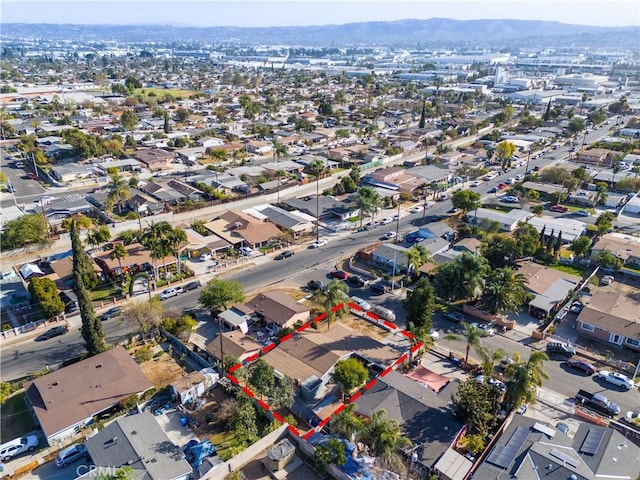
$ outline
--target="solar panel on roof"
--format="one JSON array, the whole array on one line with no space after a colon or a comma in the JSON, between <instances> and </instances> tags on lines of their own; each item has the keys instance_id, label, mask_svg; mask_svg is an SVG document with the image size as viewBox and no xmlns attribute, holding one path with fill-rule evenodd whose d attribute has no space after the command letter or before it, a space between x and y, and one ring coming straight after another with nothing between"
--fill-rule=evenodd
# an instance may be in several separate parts
<instances>
[{"instance_id":1,"label":"solar panel on roof","mask_svg":"<svg viewBox=\"0 0 640 480\"><path fill-rule=\"evenodd\" d=\"M603 439L605 431L603 428L599 429L595 428L590 428L579 450L579 453L583 453L591 455L594 455L597 451Z\"/></svg>"},{"instance_id":2,"label":"solar panel on roof","mask_svg":"<svg viewBox=\"0 0 640 480\"><path fill-rule=\"evenodd\" d=\"M569 465L574 468L577 468L579 465L579 460L572 457L559 450L554 448L550 451L550 455L560 460L565 464Z\"/></svg>"},{"instance_id":3,"label":"solar panel on roof","mask_svg":"<svg viewBox=\"0 0 640 480\"><path fill-rule=\"evenodd\" d=\"M529 434L529 427L518 426L505 445L496 445L487 460L489 462L501 468L507 468L513 461L524 444Z\"/></svg>"}]
</instances>

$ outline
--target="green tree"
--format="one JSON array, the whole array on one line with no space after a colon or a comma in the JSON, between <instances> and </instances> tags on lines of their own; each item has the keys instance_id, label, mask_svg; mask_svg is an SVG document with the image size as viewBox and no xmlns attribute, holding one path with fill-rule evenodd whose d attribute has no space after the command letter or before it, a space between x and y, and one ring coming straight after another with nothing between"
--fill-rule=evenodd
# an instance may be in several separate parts
<instances>
[{"instance_id":1,"label":"green tree","mask_svg":"<svg viewBox=\"0 0 640 480\"><path fill-rule=\"evenodd\" d=\"M315 448L314 456L313 458L315 467L317 471L324 475L329 464L343 465L347 462L346 452L346 448L343 442L336 438L333 437L328 440L327 444L319 445Z\"/></svg>"},{"instance_id":2,"label":"green tree","mask_svg":"<svg viewBox=\"0 0 640 480\"><path fill-rule=\"evenodd\" d=\"M326 170L325 165L322 160L315 160L308 165L308 169L311 175L315 177L316 181L316 210L315 214L316 220L316 241L320 240L319 239L319 219L320 215L319 204L319 180Z\"/></svg>"},{"instance_id":3,"label":"green tree","mask_svg":"<svg viewBox=\"0 0 640 480\"><path fill-rule=\"evenodd\" d=\"M540 247L539 233L535 227L528 223L526 223L521 225L515 233L514 238L516 239L518 250L518 257L533 257Z\"/></svg>"},{"instance_id":4,"label":"green tree","mask_svg":"<svg viewBox=\"0 0 640 480\"><path fill-rule=\"evenodd\" d=\"M590 248L591 244L591 238L581 235L573 240L569 248L578 258L584 257Z\"/></svg>"},{"instance_id":5,"label":"green tree","mask_svg":"<svg viewBox=\"0 0 640 480\"><path fill-rule=\"evenodd\" d=\"M179 107L175 112L176 120L177 118L178 122L183 123L187 121L191 114L190 110L186 109L182 107Z\"/></svg>"},{"instance_id":6,"label":"green tree","mask_svg":"<svg viewBox=\"0 0 640 480\"><path fill-rule=\"evenodd\" d=\"M508 366L505 370L505 375L510 379L507 383L506 399L515 409L524 403L534 403L536 400L536 389L542 385L544 379L550 378L544 368L544 362L549 359L545 353L540 351L533 351L530 356L527 362L516 362Z\"/></svg>"},{"instance_id":7,"label":"green tree","mask_svg":"<svg viewBox=\"0 0 640 480\"><path fill-rule=\"evenodd\" d=\"M615 214L611 212L603 212L596 220L594 225L597 227L599 235L603 235L612 230L613 222L616 218Z\"/></svg>"},{"instance_id":8,"label":"green tree","mask_svg":"<svg viewBox=\"0 0 640 480\"><path fill-rule=\"evenodd\" d=\"M365 216L369 216L374 217L381 206L381 199L379 193L370 187L360 187L357 192L356 202L360 213L360 225L361 227Z\"/></svg>"},{"instance_id":9,"label":"green tree","mask_svg":"<svg viewBox=\"0 0 640 480\"><path fill-rule=\"evenodd\" d=\"M593 206L606 203L608 196L608 188L606 182L598 182L596 185L596 194L594 197L594 201ZM610 212L604 212L607 213L612 213Z\"/></svg>"},{"instance_id":10,"label":"green tree","mask_svg":"<svg viewBox=\"0 0 640 480\"><path fill-rule=\"evenodd\" d=\"M415 328L423 328L428 331L432 328L432 316L436 306L434 290L427 277L421 277L416 284L413 290L408 293L403 303L406 313L406 318L408 325L409 323Z\"/></svg>"},{"instance_id":11,"label":"green tree","mask_svg":"<svg viewBox=\"0 0 640 480\"><path fill-rule=\"evenodd\" d=\"M65 308L64 302L62 300L59 295L57 285L51 279L47 278L35 277L35 276L31 278L28 288L30 295L37 305L45 319L51 319L63 313Z\"/></svg>"},{"instance_id":12,"label":"green tree","mask_svg":"<svg viewBox=\"0 0 640 480\"><path fill-rule=\"evenodd\" d=\"M433 280L433 285L437 296L444 299L451 300L456 300L474 298L478 296L482 289L483 279L488 267L485 259L480 256L475 256L466 252L456 257L452 262L446 263L440 266L437 270Z\"/></svg>"},{"instance_id":13,"label":"green tree","mask_svg":"<svg viewBox=\"0 0 640 480\"><path fill-rule=\"evenodd\" d=\"M131 229L129 230L125 230L120 232L118 238L125 244L123 245L128 245L139 242L140 238L142 235L142 230L135 230Z\"/></svg>"},{"instance_id":14,"label":"green tree","mask_svg":"<svg viewBox=\"0 0 640 480\"><path fill-rule=\"evenodd\" d=\"M268 396L274 388L275 384L275 373L273 367L262 359L258 359L251 367L251 371L249 377L250 384L254 387L256 392L262 397Z\"/></svg>"},{"instance_id":15,"label":"green tree","mask_svg":"<svg viewBox=\"0 0 640 480\"><path fill-rule=\"evenodd\" d=\"M481 250L482 255L486 260L491 269L501 268L515 264L515 262L521 254L521 248L515 238L502 234L496 234L491 236L489 240L483 243Z\"/></svg>"},{"instance_id":16,"label":"green tree","mask_svg":"<svg viewBox=\"0 0 640 480\"><path fill-rule=\"evenodd\" d=\"M110 180L108 187L109 191L107 195L107 202L110 209L115 204L117 204L119 213L121 213L125 202L130 198L130 188L128 182L120 174L117 169L113 168L114 169L109 168L108 173Z\"/></svg>"},{"instance_id":17,"label":"green tree","mask_svg":"<svg viewBox=\"0 0 640 480\"><path fill-rule=\"evenodd\" d=\"M138 327L142 333L146 333L150 332L158 328L163 323L163 308L160 300L156 296L153 299L143 302L132 303L125 308L122 313L122 320L127 325L134 325Z\"/></svg>"},{"instance_id":18,"label":"green tree","mask_svg":"<svg viewBox=\"0 0 640 480\"><path fill-rule=\"evenodd\" d=\"M332 418L330 425L332 433L348 439L353 442L360 438L365 430L365 423L363 418L356 414L356 403L350 403L337 415Z\"/></svg>"},{"instance_id":19,"label":"green tree","mask_svg":"<svg viewBox=\"0 0 640 480\"><path fill-rule=\"evenodd\" d=\"M135 129L139 123L139 119L133 110L126 109L122 114L120 120L122 126L125 131L130 131Z\"/></svg>"},{"instance_id":20,"label":"green tree","mask_svg":"<svg viewBox=\"0 0 640 480\"><path fill-rule=\"evenodd\" d=\"M512 142L505 140L496 145L495 153L494 154L497 160L501 165L503 169L510 167L511 160L516 151L516 145Z\"/></svg>"},{"instance_id":21,"label":"green tree","mask_svg":"<svg viewBox=\"0 0 640 480\"><path fill-rule=\"evenodd\" d=\"M369 373L368 370L364 364L355 358L348 358L348 359L338 361L331 376L333 382L337 384L340 388L343 399L345 394L350 394L357 389L363 386L368 378Z\"/></svg>"},{"instance_id":22,"label":"green tree","mask_svg":"<svg viewBox=\"0 0 640 480\"><path fill-rule=\"evenodd\" d=\"M465 341L465 365L468 364L469 355L472 347L479 352L483 351L482 341L483 331L476 327L466 323L462 323L463 331L463 335L453 334L446 335L449 340Z\"/></svg>"},{"instance_id":23,"label":"green tree","mask_svg":"<svg viewBox=\"0 0 640 480\"><path fill-rule=\"evenodd\" d=\"M568 127L568 129L571 133L576 134L584 130L586 125L584 119L577 117L574 116L570 121Z\"/></svg>"},{"instance_id":24,"label":"green tree","mask_svg":"<svg viewBox=\"0 0 640 480\"><path fill-rule=\"evenodd\" d=\"M489 311L493 313L504 313L510 311L516 311L526 302L527 296L526 286L527 282L524 275L517 273L515 269L511 267L506 267L495 269L490 271L485 280L485 284L483 294L481 300L484 307Z\"/></svg>"},{"instance_id":25,"label":"green tree","mask_svg":"<svg viewBox=\"0 0 640 480\"><path fill-rule=\"evenodd\" d=\"M453 206L462 210L464 215L473 210L477 210L480 205L480 194L471 190L458 190L452 195L451 200Z\"/></svg>"},{"instance_id":26,"label":"green tree","mask_svg":"<svg viewBox=\"0 0 640 480\"><path fill-rule=\"evenodd\" d=\"M494 416L492 414L494 401L496 393L494 389L488 384L479 382L471 378L460 383L458 390L453 397L454 416L466 424L469 429L469 433L473 434L477 433L484 436L489 432L495 422Z\"/></svg>"},{"instance_id":27,"label":"green tree","mask_svg":"<svg viewBox=\"0 0 640 480\"><path fill-rule=\"evenodd\" d=\"M403 435L401 426L397 420L388 418L386 410L380 409L372 412L370 419L365 425L364 441L370 445L373 454L384 458L388 458L396 453L399 449L411 446L411 441Z\"/></svg>"},{"instance_id":28,"label":"green tree","mask_svg":"<svg viewBox=\"0 0 640 480\"><path fill-rule=\"evenodd\" d=\"M355 192L358 187L357 186L353 179L349 176L346 176L341 179L340 183L346 193L351 193Z\"/></svg>"},{"instance_id":29,"label":"green tree","mask_svg":"<svg viewBox=\"0 0 640 480\"><path fill-rule=\"evenodd\" d=\"M177 265L177 271L178 275L182 272L180 255L183 248L187 245L188 241L187 234L182 228L176 227L172 229L167 238L167 241L170 246L173 253L176 259Z\"/></svg>"},{"instance_id":30,"label":"green tree","mask_svg":"<svg viewBox=\"0 0 640 480\"><path fill-rule=\"evenodd\" d=\"M228 424L229 429L234 435L235 445L245 448L259 439L259 432L258 428L255 408L251 400L247 396L242 396L235 410L229 419Z\"/></svg>"},{"instance_id":31,"label":"green tree","mask_svg":"<svg viewBox=\"0 0 640 480\"><path fill-rule=\"evenodd\" d=\"M339 318L347 312L349 299L347 285L343 282L337 279L333 279L327 284L325 288L316 290L313 294L313 300L323 306L326 315L327 323L327 327L330 328L335 315Z\"/></svg>"},{"instance_id":32,"label":"green tree","mask_svg":"<svg viewBox=\"0 0 640 480\"><path fill-rule=\"evenodd\" d=\"M73 256L73 270L74 292L78 300L78 305L82 321L81 334L85 342L85 347L90 356L103 352L106 348L101 320L97 320L88 288L93 288L97 283L97 276L89 258L78 235L75 222L72 222L70 232ZM94 276L96 283L91 287L85 286L85 278L92 279Z\"/></svg>"},{"instance_id":33,"label":"green tree","mask_svg":"<svg viewBox=\"0 0 640 480\"><path fill-rule=\"evenodd\" d=\"M421 266L425 264L428 260L430 253L426 247L422 245L415 244L405 252L410 270L413 277L416 278L419 276L419 270Z\"/></svg>"},{"instance_id":34,"label":"green tree","mask_svg":"<svg viewBox=\"0 0 640 480\"><path fill-rule=\"evenodd\" d=\"M113 250L109 254L111 260L117 259L120 271L120 275L124 274L123 273L122 268L122 260L128 256L128 252L124 245L120 243L116 243Z\"/></svg>"},{"instance_id":35,"label":"green tree","mask_svg":"<svg viewBox=\"0 0 640 480\"><path fill-rule=\"evenodd\" d=\"M200 294L199 301L202 305L213 311L220 311L225 310L231 305L235 303L244 301L245 297L243 288L240 282L233 280L224 280L213 277L202 290Z\"/></svg>"},{"instance_id":36,"label":"green tree","mask_svg":"<svg viewBox=\"0 0 640 480\"><path fill-rule=\"evenodd\" d=\"M622 260L615 255L609 250L603 250L596 255L595 260L596 263L606 269L618 270L623 266Z\"/></svg>"},{"instance_id":37,"label":"green tree","mask_svg":"<svg viewBox=\"0 0 640 480\"><path fill-rule=\"evenodd\" d=\"M5 221L2 230L0 237L0 242L2 250L7 250L17 248L36 243L42 243L46 240L48 232L48 227L46 219L42 213L34 213L20 216L14 219Z\"/></svg>"}]
</instances>

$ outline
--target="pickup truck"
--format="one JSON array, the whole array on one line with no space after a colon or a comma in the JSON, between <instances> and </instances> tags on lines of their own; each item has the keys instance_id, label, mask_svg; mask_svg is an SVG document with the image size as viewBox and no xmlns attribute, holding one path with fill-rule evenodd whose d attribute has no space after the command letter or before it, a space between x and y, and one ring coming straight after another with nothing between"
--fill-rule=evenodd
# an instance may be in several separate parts
<instances>
[{"instance_id":1,"label":"pickup truck","mask_svg":"<svg viewBox=\"0 0 640 480\"><path fill-rule=\"evenodd\" d=\"M601 394L597 393L591 393L584 390L579 390L575 397L577 404L584 407L602 414L610 418L612 418L620 414L620 407L616 404L612 403L608 398Z\"/></svg>"}]
</instances>

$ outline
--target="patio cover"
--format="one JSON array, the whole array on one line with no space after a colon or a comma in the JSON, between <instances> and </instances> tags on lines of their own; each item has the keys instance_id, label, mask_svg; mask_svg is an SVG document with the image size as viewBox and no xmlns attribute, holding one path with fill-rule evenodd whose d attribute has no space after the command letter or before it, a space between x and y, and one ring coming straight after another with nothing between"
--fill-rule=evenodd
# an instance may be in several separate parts
<instances>
[{"instance_id":1,"label":"patio cover","mask_svg":"<svg viewBox=\"0 0 640 480\"><path fill-rule=\"evenodd\" d=\"M417 366L410 374L404 375L432 389L434 392L439 393L442 388L444 388L451 379L448 377L438 374L427 369L422 366Z\"/></svg>"}]
</instances>

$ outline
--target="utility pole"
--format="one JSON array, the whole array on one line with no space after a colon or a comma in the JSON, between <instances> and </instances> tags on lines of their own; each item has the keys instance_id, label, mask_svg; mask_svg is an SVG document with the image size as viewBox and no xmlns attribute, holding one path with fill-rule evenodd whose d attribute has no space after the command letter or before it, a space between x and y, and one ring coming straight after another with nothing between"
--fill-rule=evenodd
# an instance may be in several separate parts
<instances>
[{"instance_id":1,"label":"utility pole","mask_svg":"<svg viewBox=\"0 0 640 480\"><path fill-rule=\"evenodd\" d=\"M399 200L398 205L398 209L396 217L396 237L394 243L399 243L399 231L400 211L400 206L401 204Z\"/></svg>"}]
</instances>

